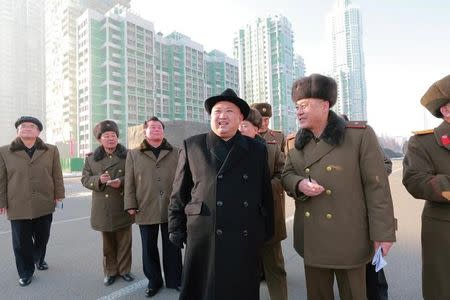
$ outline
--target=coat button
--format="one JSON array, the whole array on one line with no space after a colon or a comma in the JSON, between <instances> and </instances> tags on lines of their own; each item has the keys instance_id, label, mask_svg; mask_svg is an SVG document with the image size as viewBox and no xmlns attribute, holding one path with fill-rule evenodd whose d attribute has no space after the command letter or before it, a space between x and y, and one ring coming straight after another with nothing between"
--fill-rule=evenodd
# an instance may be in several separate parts
<instances>
[{"instance_id":1,"label":"coat button","mask_svg":"<svg viewBox=\"0 0 450 300\"><path fill-rule=\"evenodd\" d=\"M244 207L248 207L249 205L247 201L244 201L243 204Z\"/></svg>"},{"instance_id":2,"label":"coat button","mask_svg":"<svg viewBox=\"0 0 450 300\"><path fill-rule=\"evenodd\" d=\"M94 184L92 183L90 183L90 186L94 186Z\"/></svg>"},{"instance_id":3,"label":"coat button","mask_svg":"<svg viewBox=\"0 0 450 300\"><path fill-rule=\"evenodd\" d=\"M105 194L105 197L108 198L109 196L109 194Z\"/></svg>"},{"instance_id":4,"label":"coat button","mask_svg":"<svg viewBox=\"0 0 450 300\"><path fill-rule=\"evenodd\" d=\"M305 217L309 218L310 216L310 212L306 211L305 213Z\"/></svg>"},{"instance_id":5,"label":"coat button","mask_svg":"<svg viewBox=\"0 0 450 300\"><path fill-rule=\"evenodd\" d=\"M219 174L217 177L218 179L222 179L223 178L223 174Z\"/></svg>"},{"instance_id":6,"label":"coat button","mask_svg":"<svg viewBox=\"0 0 450 300\"><path fill-rule=\"evenodd\" d=\"M326 213L326 218L328 219L332 219L332 214L328 213L327 215Z\"/></svg>"},{"instance_id":7,"label":"coat button","mask_svg":"<svg viewBox=\"0 0 450 300\"><path fill-rule=\"evenodd\" d=\"M327 195L331 195L332 191L331 193L331 190L327 189L326 192Z\"/></svg>"},{"instance_id":8,"label":"coat button","mask_svg":"<svg viewBox=\"0 0 450 300\"><path fill-rule=\"evenodd\" d=\"M217 235L220 236L222 235L223 231L221 229L217 229L216 232Z\"/></svg>"},{"instance_id":9,"label":"coat button","mask_svg":"<svg viewBox=\"0 0 450 300\"><path fill-rule=\"evenodd\" d=\"M248 236L248 231L247 230L243 230L243 236L246 237Z\"/></svg>"},{"instance_id":10,"label":"coat button","mask_svg":"<svg viewBox=\"0 0 450 300\"><path fill-rule=\"evenodd\" d=\"M223 202L221 201L217 201L216 205L219 207L222 207L223 206Z\"/></svg>"},{"instance_id":11,"label":"coat button","mask_svg":"<svg viewBox=\"0 0 450 300\"><path fill-rule=\"evenodd\" d=\"M161 197L164 193L164 191L160 191L160 192Z\"/></svg>"},{"instance_id":12,"label":"coat button","mask_svg":"<svg viewBox=\"0 0 450 300\"><path fill-rule=\"evenodd\" d=\"M305 173L310 173L310 169L308 168L306 168L305 171Z\"/></svg>"},{"instance_id":13,"label":"coat button","mask_svg":"<svg viewBox=\"0 0 450 300\"><path fill-rule=\"evenodd\" d=\"M246 180L248 179L248 175L247 174L243 174L243 179Z\"/></svg>"},{"instance_id":14,"label":"coat button","mask_svg":"<svg viewBox=\"0 0 450 300\"><path fill-rule=\"evenodd\" d=\"M327 166L326 169L328 172L332 171L332 167L331 166Z\"/></svg>"},{"instance_id":15,"label":"coat button","mask_svg":"<svg viewBox=\"0 0 450 300\"><path fill-rule=\"evenodd\" d=\"M123 170L119 169L118 172L121 173L122 171Z\"/></svg>"},{"instance_id":16,"label":"coat button","mask_svg":"<svg viewBox=\"0 0 450 300\"><path fill-rule=\"evenodd\" d=\"M110 160L112 157L112 155L109 155Z\"/></svg>"}]
</instances>

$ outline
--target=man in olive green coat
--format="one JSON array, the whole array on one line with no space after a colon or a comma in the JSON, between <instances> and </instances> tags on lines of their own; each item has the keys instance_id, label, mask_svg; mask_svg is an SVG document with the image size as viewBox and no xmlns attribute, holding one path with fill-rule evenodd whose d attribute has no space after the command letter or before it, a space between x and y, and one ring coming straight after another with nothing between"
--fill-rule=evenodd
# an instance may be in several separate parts
<instances>
[{"instance_id":1,"label":"man in olive green coat","mask_svg":"<svg viewBox=\"0 0 450 300\"><path fill-rule=\"evenodd\" d=\"M145 294L148 297L154 296L163 285L159 254L157 245L159 228L161 229L163 251L163 264L166 287L178 290L181 283L182 261L181 250L169 241L168 228L168 207L180 150L172 145L164 138L164 124L156 117L152 117L143 124L146 138L142 142L140 147L129 151L126 163L125 208L130 215L134 215L141 232L143 265L144 273L149 281Z\"/></svg>"},{"instance_id":2,"label":"man in olive green coat","mask_svg":"<svg viewBox=\"0 0 450 300\"><path fill-rule=\"evenodd\" d=\"M92 191L91 225L93 229L101 232L103 241L103 267L105 276L103 285L110 286L115 280L119 274L125 281L131 281L135 278L130 274L132 259L132 255L131 251L132 241L131 225L133 222L132 218L124 211L123 194L125 168L125 164L127 153L127 149L118 143L119 131L117 124L113 121L109 120L105 120L97 124L94 129L94 135L101 144L93 153L89 154L85 161L81 181L84 186Z\"/></svg>"},{"instance_id":3,"label":"man in olive green coat","mask_svg":"<svg viewBox=\"0 0 450 300\"><path fill-rule=\"evenodd\" d=\"M262 117L258 110L251 108L249 114L245 120L240 123L239 130L242 135L248 136L257 140L266 145L268 153L268 166L269 164L272 192L274 203L274 235L268 242L267 240L261 250L262 262L266 281L269 291L271 300L288 300L286 273L283 254L282 252L281 241L287 237L286 233L285 214L285 204L284 191L281 184L281 174L284 164L284 155L281 151L280 146L276 141L265 141L258 133L262 123Z\"/></svg>"},{"instance_id":4,"label":"man in olive green coat","mask_svg":"<svg viewBox=\"0 0 450 300\"><path fill-rule=\"evenodd\" d=\"M294 198L296 206L294 221L294 246L298 253L304 258L305 272L308 300L333 299L333 284L335 275L337 280L341 299L366 299L365 265L372 259L375 249L380 248L386 256L395 239L395 223L390 189L381 151L375 133L369 126L356 122L346 122L329 108L335 104L337 96L337 84L332 78L316 74L295 81L292 90L292 99L296 103L297 115L300 127L295 139L295 147L288 151L285 167L282 174L282 183L288 194Z\"/></svg>"},{"instance_id":5,"label":"man in olive green coat","mask_svg":"<svg viewBox=\"0 0 450 300\"><path fill-rule=\"evenodd\" d=\"M23 116L16 121L17 137L10 145L0 147L0 214L6 213L11 223L13 246L19 278L19 286L25 286L31 283L35 268L42 270L49 269L45 259L46 249L49 238L52 219L52 215L55 209L55 205L65 197L63 178L57 147L45 143L38 137L43 128L42 123L36 118L29 116Z\"/></svg>"},{"instance_id":6,"label":"man in olive green coat","mask_svg":"<svg viewBox=\"0 0 450 300\"><path fill-rule=\"evenodd\" d=\"M442 123L434 129L416 132L409 140L406 154L403 163L403 183L411 195L416 198L425 200L422 216L422 289L424 299L450 299L450 234L450 113L450 74L432 85L421 99L421 104L427 108L435 117L444 119Z\"/></svg>"},{"instance_id":7,"label":"man in olive green coat","mask_svg":"<svg viewBox=\"0 0 450 300\"><path fill-rule=\"evenodd\" d=\"M260 127L258 132L261 137L265 139L268 143L280 145L279 146L282 152L286 151L285 150L285 139L284 135L281 131L273 130L269 128L270 119L272 116L272 107L270 103L254 103L250 106L258 111L262 117L261 127Z\"/></svg>"}]
</instances>

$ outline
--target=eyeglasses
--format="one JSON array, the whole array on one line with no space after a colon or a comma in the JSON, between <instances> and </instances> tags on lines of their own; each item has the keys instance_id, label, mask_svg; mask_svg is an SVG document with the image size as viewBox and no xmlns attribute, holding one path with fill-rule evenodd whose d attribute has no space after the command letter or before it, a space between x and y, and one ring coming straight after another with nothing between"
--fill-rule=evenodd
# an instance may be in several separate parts
<instances>
[{"instance_id":1,"label":"eyeglasses","mask_svg":"<svg viewBox=\"0 0 450 300\"><path fill-rule=\"evenodd\" d=\"M19 127L19 129L38 129L38 127L36 125L32 124L21 124Z\"/></svg>"}]
</instances>

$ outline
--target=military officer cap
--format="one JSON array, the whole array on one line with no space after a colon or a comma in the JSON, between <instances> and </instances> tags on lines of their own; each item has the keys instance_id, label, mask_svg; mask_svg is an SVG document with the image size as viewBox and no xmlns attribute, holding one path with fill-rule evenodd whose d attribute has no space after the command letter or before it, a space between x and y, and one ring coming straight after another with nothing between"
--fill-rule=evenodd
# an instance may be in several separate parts
<instances>
[{"instance_id":1,"label":"military officer cap","mask_svg":"<svg viewBox=\"0 0 450 300\"><path fill-rule=\"evenodd\" d=\"M39 131L41 131L43 130L43 126L41 122L37 118L30 116L22 116L15 122L15 126L16 130L19 126L19 125L25 122L29 122L34 124L38 127Z\"/></svg>"},{"instance_id":2,"label":"military officer cap","mask_svg":"<svg viewBox=\"0 0 450 300\"><path fill-rule=\"evenodd\" d=\"M336 102L337 98L337 86L336 82L333 78L329 77L319 74L311 74L310 76L304 77L297 80L293 83L292 90L292 100L296 102L302 99L311 98L315 98L324 100L329 102L330 109Z\"/></svg>"},{"instance_id":3,"label":"military officer cap","mask_svg":"<svg viewBox=\"0 0 450 300\"><path fill-rule=\"evenodd\" d=\"M211 97L206 100L204 104L205 108L209 115L210 113L211 115L211 111L215 104L221 101L227 101L237 105L244 117L245 118L247 117L249 112L250 108L246 101L238 97L234 90L233 90L229 88L223 92L219 95Z\"/></svg>"},{"instance_id":4,"label":"military officer cap","mask_svg":"<svg viewBox=\"0 0 450 300\"><path fill-rule=\"evenodd\" d=\"M254 108L251 108L247 117L245 120L249 122L253 125L257 127L257 128L261 128L262 122L262 117L258 110Z\"/></svg>"},{"instance_id":5,"label":"military officer cap","mask_svg":"<svg viewBox=\"0 0 450 300\"><path fill-rule=\"evenodd\" d=\"M270 104L268 103L253 103L251 106L251 108L258 110L262 117L272 117L272 108Z\"/></svg>"},{"instance_id":6,"label":"military officer cap","mask_svg":"<svg viewBox=\"0 0 450 300\"><path fill-rule=\"evenodd\" d=\"M427 109L436 117L441 118L442 116L440 111L440 107L441 107L450 101L450 75L447 76L434 83L426 92L421 99L421 104Z\"/></svg>"},{"instance_id":7,"label":"military officer cap","mask_svg":"<svg viewBox=\"0 0 450 300\"><path fill-rule=\"evenodd\" d=\"M100 139L101 135L106 132L111 131L116 133L117 137L119 137L119 130L118 126L114 121L110 120L104 120L96 125L94 128L93 132L96 139Z\"/></svg>"}]
</instances>

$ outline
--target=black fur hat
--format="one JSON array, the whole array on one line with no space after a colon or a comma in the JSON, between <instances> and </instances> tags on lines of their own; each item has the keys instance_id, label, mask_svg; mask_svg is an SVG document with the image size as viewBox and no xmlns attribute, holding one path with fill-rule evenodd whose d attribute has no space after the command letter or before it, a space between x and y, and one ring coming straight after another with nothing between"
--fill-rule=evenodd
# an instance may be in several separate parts
<instances>
[{"instance_id":1,"label":"black fur hat","mask_svg":"<svg viewBox=\"0 0 450 300\"><path fill-rule=\"evenodd\" d=\"M337 86L336 82L333 78L329 77L319 74L311 74L311 75L297 80L293 83L292 90L292 100L295 102L302 99L309 98L315 98L324 100L329 102L330 108L336 103L337 97Z\"/></svg>"},{"instance_id":2,"label":"black fur hat","mask_svg":"<svg viewBox=\"0 0 450 300\"><path fill-rule=\"evenodd\" d=\"M38 127L39 131L41 131L43 130L43 126L41 122L37 118L30 116L22 116L15 122L15 126L16 130L19 126L19 125L25 122L29 122L34 124Z\"/></svg>"},{"instance_id":3,"label":"black fur hat","mask_svg":"<svg viewBox=\"0 0 450 300\"><path fill-rule=\"evenodd\" d=\"M93 132L96 139L100 139L101 136L104 132L111 131L116 133L117 137L119 137L119 130L118 126L114 121L110 120L104 120L96 125L94 128Z\"/></svg>"}]
</instances>

